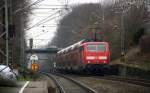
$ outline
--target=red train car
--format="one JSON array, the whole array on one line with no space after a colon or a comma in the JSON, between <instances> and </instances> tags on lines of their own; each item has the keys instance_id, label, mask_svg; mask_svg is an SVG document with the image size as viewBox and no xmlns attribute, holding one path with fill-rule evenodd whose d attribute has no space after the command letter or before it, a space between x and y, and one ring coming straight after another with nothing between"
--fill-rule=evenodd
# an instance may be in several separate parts
<instances>
[{"instance_id":1,"label":"red train car","mask_svg":"<svg viewBox=\"0 0 150 93\"><path fill-rule=\"evenodd\" d=\"M109 64L110 60L110 53L109 46L108 42L89 42L81 41L77 43L61 50L57 52L56 59L56 68L59 69L65 69L82 70L93 69L102 68L104 66Z\"/></svg>"}]
</instances>

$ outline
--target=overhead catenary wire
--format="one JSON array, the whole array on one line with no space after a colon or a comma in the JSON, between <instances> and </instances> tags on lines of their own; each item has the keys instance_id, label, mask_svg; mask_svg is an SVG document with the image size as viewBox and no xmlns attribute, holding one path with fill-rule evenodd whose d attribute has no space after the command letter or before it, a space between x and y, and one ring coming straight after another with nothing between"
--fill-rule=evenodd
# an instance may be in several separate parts
<instances>
[{"instance_id":1,"label":"overhead catenary wire","mask_svg":"<svg viewBox=\"0 0 150 93\"><path fill-rule=\"evenodd\" d=\"M42 22L48 19L50 17L58 13L60 13L60 10L55 13L42 20L36 24L24 30L25 31L29 30L36 26L40 25L41 23ZM68 0L67 0L67 4L65 4L65 7L68 3ZM65 9L67 8L63 8L61 9ZM37 1L38 1L39 0L37 0ZM65 2L66 2L66 1L65 0ZM31 5L32 5L32 4L31 3ZM47 22L48 21L46 21L46 22Z\"/></svg>"},{"instance_id":2,"label":"overhead catenary wire","mask_svg":"<svg viewBox=\"0 0 150 93\"><path fill-rule=\"evenodd\" d=\"M54 5L42 4L36 4L39 6L66 6L64 5Z\"/></svg>"},{"instance_id":3,"label":"overhead catenary wire","mask_svg":"<svg viewBox=\"0 0 150 93\"><path fill-rule=\"evenodd\" d=\"M31 28L32 28L40 24L44 21L56 14L60 12L60 10L50 15L42 20L38 22L32 26L26 29L25 30L25 31L30 29Z\"/></svg>"},{"instance_id":4,"label":"overhead catenary wire","mask_svg":"<svg viewBox=\"0 0 150 93\"><path fill-rule=\"evenodd\" d=\"M43 15L45 15L43 16L54 13L55 12L57 11L49 12L51 11L47 11L45 12L33 12L32 14L36 16L38 15L36 14Z\"/></svg>"},{"instance_id":5,"label":"overhead catenary wire","mask_svg":"<svg viewBox=\"0 0 150 93\"><path fill-rule=\"evenodd\" d=\"M49 32L48 30L47 32L41 33L35 36L32 36L35 38L40 36Z\"/></svg>"},{"instance_id":6,"label":"overhead catenary wire","mask_svg":"<svg viewBox=\"0 0 150 93\"><path fill-rule=\"evenodd\" d=\"M31 29L35 27L45 23L57 17L53 17L53 18L47 20L47 18L44 19L32 26L32 27L25 29L26 31ZM61 12L60 11L60 10L56 12L56 14ZM61 15L57 16L58 17ZM51 15L50 14L50 16L51 16ZM56 26L55 25L55 27L56 27ZM44 33L43 32L43 34L44 34ZM36 37L37 37L37 36L36 35Z\"/></svg>"},{"instance_id":7,"label":"overhead catenary wire","mask_svg":"<svg viewBox=\"0 0 150 93\"><path fill-rule=\"evenodd\" d=\"M54 9L59 9L61 10L57 11L56 15L55 13L53 18L53 16L52 16L48 18L46 17L44 21L44 19L40 21L35 24L31 25L32 26L28 25L31 26L26 29L23 30L26 31L30 31L28 30L32 31L30 30L35 27L40 27L38 26L43 25L45 23L50 21L51 20L56 19L54 18L59 17L61 15L59 14L58 15L57 17L57 14L58 13L59 13L63 10L63 9L67 9L65 8L51 8ZM37 37L41 36L42 34L34 36L34 38ZM49 32L44 32L46 33L43 33L43 35L47 33ZM64 6L66 7L66 3L65 5L61 5ZM52 27L54 26L50 26L48 27ZM38 4L37 4L38 6L40 5ZM34 8L33 6L32 10ZM39 9L38 7L37 9ZM54 4L54 6L55 6L55 5ZM58 4L58 6L59 6L59 5ZM36 9L36 8L35 7L35 9ZM43 11L44 11L44 10L43 9ZM53 9L53 11L54 11L54 10ZM39 12L39 11L38 10L38 12ZM47 12L46 11L46 13L47 13ZM42 27L43 26L41 26L41 27ZM47 26L46 25L46 27L47 27ZM56 26L55 25L55 27L56 27ZM56 16L56 17L55 17L55 16Z\"/></svg>"},{"instance_id":8,"label":"overhead catenary wire","mask_svg":"<svg viewBox=\"0 0 150 93\"><path fill-rule=\"evenodd\" d=\"M53 25L45 26L43 23L43 26L36 26L39 28L51 28L49 27L53 28L57 27L57 25ZM32 34L36 34L37 33L35 29L35 33L33 33ZM29 33L28 34L28 35L31 34L32 33ZM43 29L43 31L44 31L44 30Z\"/></svg>"},{"instance_id":9,"label":"overhead catenary wire","mask_svg":"<svg viewBox=\"0 0 150 93\"><path fill-rule=\"evenodd\" d=\"M45 0L38 0L34 2L33 3L22 8L20 8L13 12L15 13L12 14L15 14L26 9L31 7Z\"/></svg>"},{"instance_id":10,"label":"overhead catenary wire","mask_svg":"<svg viewBox=\"0 0 150 93\"><path fill-rule=\"evenodd\" d=\"M47 20L40 24L40 25L52 20L58 17L60 17L60 15L56 16L52 18ZM38 24L38 26L39 26L39 25Z\"/></svg>"},{"instance_id":11,"label":"overhead catenary wire","mask_svg":"<svg viewBox=\"0 0 150 93\"><path fill-rule=\"evenodd\" d=\"M32 37L33 38L35 38L33 39L37 41L38 40L38 43L33 44L36 45L41 44L41 42L40 41L49 43L46 41L50 41L50 39L35 39L36 38L45 34L49 35L47 33L51 32L50 31L46 31L48 32L41 33L37 35ZM29 39L30 38L26 39L29 40Z\"/></svg>"},{"instance_id":12,"label":"overhead catenary wire","mask_svg":"<svg viewBox=\"0 0 150 93\"><path fill-rule=\"evenodd\" d=\"M32 11L32 13L31 14L40 14L40 15L42 14L43 16L44 14L50 14L55 12L58 11L58 9L57 10L48 10L47 8L46 10L38 11L38 10ZM61 10L59 9L59 10Z\"/></svg>"},{"instance_id":13,"label":"overhead catenary wire","mask_svg":"<svg viewBox=\"0 0 150 93\"><path fill-rule=\"evenodd\" d=\"M37 7L39 8L30 8L34 10L37 9L47 9L45 10L49 9L53 10L62 9L67 9L65 8L54 8L44 7L46 8L42 7Z\"/></svg>"},{"instance_id":14,"label":"overhead catenary wire","mask_svg":"<svg viewBox=\"0 0 150 93\"><path fill-rule=\"evenodd\" d=\"M35 36L34 35L34 39L36 37L38 37L44 34L49 32L48 30L47 32L41 33ZM60 16L56 16L44 22L45 23L57 17L58 17ZM43 24L42 22L41 24Z\"/></svg>"},{"instance_id":15,"label":"overhead catenary wire","mask_svg":"<svg viewBox=\"0 0 150 93\"><path fill-rule=\"evenodd\" d=\"M57 27L57 23L56 25L47 25L41 24L35 27L40 28L48 28L53 27Z\"/></svg>"},{"instance_id":16,"label":"overhead catenary wire","mask_svg":"<svg viewBox=\"0 0 150 93\"><path fill-rule=\"evenodd\" d=\"M52 14L40 21L28 28L23 31L25 31L29 30L35 27L44 23L45 23L45 20L47 23L48 19L51 20L57 17L54 17L50 19L49 18L56 14L60 12L60 10L58 11L53 14Z\"/></svg>"},{"instance_id":17,"label":"overhead catenary wire","mask_svg":"<svg viewBox=\"0 0 150 93\"><path fill-rule=\"evenodd\" d=\"M35 25L23 31L26 31L31 29L37 26L47 22L56 18L56 17L60 17L58 16L56 16L42 23L38 24Z\"/></svg>"}]
</instances>

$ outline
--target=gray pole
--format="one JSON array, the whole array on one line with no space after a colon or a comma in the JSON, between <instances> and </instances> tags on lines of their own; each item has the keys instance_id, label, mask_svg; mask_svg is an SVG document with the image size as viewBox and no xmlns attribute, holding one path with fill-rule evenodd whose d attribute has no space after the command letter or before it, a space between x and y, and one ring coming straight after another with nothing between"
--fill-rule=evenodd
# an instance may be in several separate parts
<instances>
[{"instance_id":1,"label":"gray pole","mask_svg":"<svg viewBox=\"0 0 150 93\"><path fill-rule=\"evenodd\" d=\"M101 38L102 42L104 40L104 36L105 30L104 32L105 27L104 29L105 24L104 26L105 16L105 9L104 11L105 7L106 6L102 6L102 29L101 33L102 31Z\"/></svg>"},{"instance_id":2,"label":"gray pole","mask_svg":"<svg viewBox=\"0 0 150 93\"><path fill-rule=\"evenodd\" d=\"M121 17L121 29L122 27L121 35L121 55L124 56L125 52L124 47L125 47L124 43L125 45L125 35L124 22L124 12L123 10Z\"/></svg>"},{"instance_id":3,"label":"gray pole","mask_svg":"<svg viewBox=\"0 0 150 93\"><path fill-rule=\"evenodd\" d=\"M9 34L8 31L9 33L8 29L9 31L8 26L8 0L5 0L5 24L6 38L6 64L8 67L9 63L9 44L8 46L9 42L9 37L8 39Z\"/></svg>"}]
</instances>

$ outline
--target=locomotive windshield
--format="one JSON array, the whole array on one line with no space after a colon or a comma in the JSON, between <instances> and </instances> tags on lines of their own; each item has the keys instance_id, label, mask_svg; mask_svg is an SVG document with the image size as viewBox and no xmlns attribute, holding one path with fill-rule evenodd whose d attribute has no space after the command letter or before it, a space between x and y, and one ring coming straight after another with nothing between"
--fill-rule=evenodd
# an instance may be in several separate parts
<instances>
[{"instance_id":1,"label":"locomotive windshield","mask_svg":"<svg viewBox=\"0 0 150 93\"><path fill-rule=\"evenodd\" d=\"M106 45L104 44L89 44L91 45L87 45L87 50L90 51L94 51L92 52L98 51L105 52L106 50Z\"/></svg>"},{"instance_id":2,"label":"locomotive windshield","mask_svg":"<svg viewBox=\"0 0 150 93\"><path fill-rule=\"evenodd\" d=\"M105 52L106 50L106 45L104 44L101 44L97 45L97 50L100 51Z\"/></svg>"}]
</instances>

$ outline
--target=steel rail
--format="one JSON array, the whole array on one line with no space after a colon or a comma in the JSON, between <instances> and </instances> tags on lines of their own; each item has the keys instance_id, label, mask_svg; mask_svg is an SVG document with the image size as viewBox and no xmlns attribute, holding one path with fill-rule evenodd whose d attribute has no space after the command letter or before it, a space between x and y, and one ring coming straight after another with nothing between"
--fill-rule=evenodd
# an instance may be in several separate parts
<instances>
[{"instance_id":1,"label":"steel rail","mask_svg":"<svg viewBox=\"0 0 150 93\"><path fill-rule=\"evenodd\" d=\"M85 75L87 76L82 75L84 76L78 75L73 75L70 77L74 76L72 77L88 77L102 79L114 81L125 82L126 83L138 85L146 87L150 87L150 80L146 79L134 78L130 77L116 76L115 75L109 76L103 76L105 77L99 76L93 76Z\"/></svg>"},{"instance_id":2,"label":"steel rail","mask_svg":"<svg viewBox=\"0 0 150 93\"><path fill-rule=\"evenodd\" d=\"M64 78L74 83L87 91L87 92L92 93L98 93L98 92L91 88L82 83L77 81L77 80L71 78L61 74L54 74L56 75Z\"/></svg>"},{"instance_id":3,"label":"steel rail","mask_svg":"<svg viewBox=\"0 0 150 93\"><path fill-rule=\"evenodd\" d=\"M142 86L146 87L150 87L150 81L148 80L135 78L122 77L118 76L109 76L107 77L101 77L101 79L104 79L116 81L125 82L133 84Z\"/></svg>"},{"instance_id":4,"label":"steel rail","mask_svg":"<svg viewBox=\"0 0 150 93\"><path fill-rule=\"evenodd\" d=\"M66 93L62 86L61 85L56 78L52 76L52 75L48 73L40 72L40 73L45 75L52 79L56 85L59 91L59 93Z\"/></svg>"}]
</instances>

